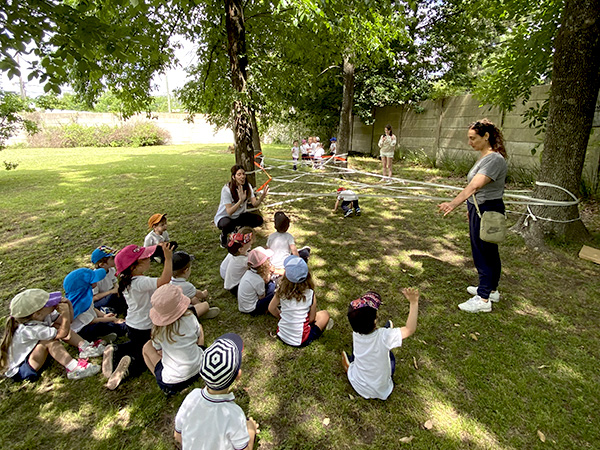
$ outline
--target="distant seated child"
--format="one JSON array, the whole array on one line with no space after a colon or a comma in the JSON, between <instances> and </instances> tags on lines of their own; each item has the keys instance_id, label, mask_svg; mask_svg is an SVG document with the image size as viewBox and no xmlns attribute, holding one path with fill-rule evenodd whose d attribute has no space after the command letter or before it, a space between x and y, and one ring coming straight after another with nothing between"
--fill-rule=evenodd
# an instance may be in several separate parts
<instances>
[{"instance_id":1,"label":"distant seated child","mask_svg":"<svg viewBox=\"0 0 600 450\"><path fill-rule=\"evenodd\" d=\"M193 384L199 377L199 372L204 352L204 336L202 327L190 309L190 298L182 292L181 288L172 284L168 284L160 287L152 294L150 315L153 325L150 341L145 344L143 350L144 359L149 369L155 376L158 385L165 394L173 395Z\"/></svg>"},{"instance_id":2,"label":"distant seated child","mask_svg":"<svg viewBox=\"0 0 600 450\"><path fill-rule=\"evenodd\" d=\"M0 373L16 382L25 381L34 382L38 380L47 358L48 354L60 364L66 368L68 379L79 379L95 375L100 371L100 366L88 363L87 358L93 356L98 356L103 353L81 354L78 360L72 358L61 342L62 341L81 347L85 341L70 329L72 314L71 304L66 300L61 298L60 292L49 293L40 289L29 289L17 294L10 302L10 314L7 320L3 338L0 344Z\"/></svg>"},{"instance_id":3,"label":"distant seated child","mask_svg":"<svg viewBox=\"0 0 600 450\"><path fill-rule=\"evenodd\" d=\"M316 168L322 168L323 163L322 162L323 156L325 152L323 146L321 142L318 142L313 155L314 160L314 164Z\"/></svg>"},{"instance_id":4,"label":"distant seated child","mask_svg":"<svg viewBox=\"0 0 600 450\"><path fill-rule=\"evenodd\" d=\"M99 281L93 289L93 295L94 307L105 313L125 314L127 310L127 306L125 300L118 293L118 286L114 258L116 254L115 250L107 246L102 245L93 251L91 257L91 262L95 265L96 269L101 268L105 269L107 274L105 278Z\"/></svg>"},{"instance_id":5,"label":"distant seated child","mask_svg":"<svg viewBox=\"0 0 600 450\"><path fill-rule=\"evenodd\" d=\"M235 398L231 390L231 385L241 377L241 370L243 342L238 334L228 333L219 337L205 352L200 371L200 375L207 386L202 389L194 389L185 399L179 409L175 418L174 437L184 450L244 449L253 450L255 437L259 432L258 425L251 417L246 420L243 410L234 402Z\"/></svg>"},{"instance_id":6,"label":"distant seated child","mask_svg":"<svg viewBox=\"0 0 600 450\"><path fill-rule=\"evenodd\" d=\"M352 386L358 394L367 399L374 398L386 400L393 390L393 384L392 377L395 370L395 359L391 349L401 346L404 339L412 335L415 331L417 326L419 290L411 288L406 288L401 291L409 302L409 311L406 326L396 330L389 320L385 328L376 328L377 312L382 302L379 294L371 291L350 303L348 311L348 318L353 330L353 354L349 357L346 352L342 352L342 362Z\"/></svg>"},{"instance_id":7,"label":"distant seated child","mask_svg":"<svg viewBox=\"0 0 600 450\"><path fill-rule=\"evenodd\" d=\"M173 251L177 249L178 243L169 241L169 235L167 231L167 215L158 213L151 216L148 221L148 225L151 230L146 236L144 240L144 247L148 247L156 245L162 242L169 242ZM164 257L161 246L156 246L156 252L153 256L154 259L160 262L164 262Z\"/></svg>"},{"instance_id":8,"label":"distant seated child","mask_svg":"<svg viewBox=\"0 0 600 450\"><path fill-rule=\"evenodd\" d=\"M86 268L79 268L69 273L64 279L63 286L66 296L71 302L73 306L74 317L70 328L84 339L102 347L100 351L104 352L104 347L95 342L99 339L112 342L119 336L124 336L127 332L125 320L117 318L115 314L106 314L95 308L93 301L93 287L106 276L106 270L101 268L94 270Z\"/></svg>"},{"instance_id":9,"label":"distant seated child","mask_svg":"<svg viewBox=\"0 0 600 450\"><path fill-rule=\"evenodd\" d=\"M288 231L290 224L290 218L282 211L277 211L274 216L274 224L276 231L270 235L267 240L267 247L273 251L273 255L271 259L271 263L274 269L274 272L283 275L284 260L292 254L300 257L307 263L310 255L310 247L306 246L299 250L297 248L293 237Z\"/></svg>"},{"instance_id":10,"label":"distant seated child","mask_svg":"<svg viewBox=\"0 0 600 450\"><path fill-rule=\"evenodd\" d=\"M238 308L240 312L256 315L265 314L275 291L275 284L271 279L271 266L269 260L273 253L272 251L262 247L258 247L249 252L248 257L248 269L241 279L238 289Z\"/></svg>"},{"instance_id":11,"label":"distant seated child","mask_svg":"<svg viewBox=\"0 0 600 450\"><path fill-rule=\"evenodd\" d=\"M297 170L297 163L300 153L300 149L297 140L294 140L292 149L291 150L291 154L293 161L293 170Z\"/></svg>"},{"instance_id":12,"label":"distant seated child","mask_svg":"<svg viewBox=\"0 0 600 450\"><path fill-rule=\"evenodd\" d=\"M208 296L208 290L198 291L193 284L187 281L191 274L191 264L194 259L194 256L182 251L173 252L173 257L172 261L173 267L173 273L170 284L175 285L180 287L185 295L190 298L192 304L198 318L203 318L208 319L216 317L220 312L219 307L212 307L205 301Z\"/></svg>"},{"instance_id":13,"label":"distant seated child","mask_svg":"<svg viewBox=\"0 0 600 450\"><path fill-rule=\"evenodd\" d=\"M321 336L324 330L330 330L333 326L333 321L326 310L318 310L314 290L314 284L306 262L297 256L292 255L285 259L285 275L282 279L276 292L268 307L270 313L279 319L277 331L277 336L288 345L298 347L304 347Z\"/></svg>"},{"instance_id":14,"label":"distant seated child","mask_svg":"<svg viewBox=\"0 0 600 450\"><path fill-rule=\"evenodd\" d=\"M358 196L354 191L341 187L337 189L338 195L333 211L336 211L340 202L341 202L341 207L344 214L344 219L350 216L354 210L356 216L361 215L361 210L359 204Z\"/></svg>"},{"instance_id":15,"label":"distant seated child","mask_svg":"<svg viewBox=\"0 0 600 450\"><path fill-rule=\"evenodd\" d=\"M221 274L224 280L224 288L237 297L238 286L243 276L248 271L248 253L254 241L254 235L251 227L242 227L236 232L229 235L227 247L228 254L221 264Z\"/></svg>"}]
</instances>

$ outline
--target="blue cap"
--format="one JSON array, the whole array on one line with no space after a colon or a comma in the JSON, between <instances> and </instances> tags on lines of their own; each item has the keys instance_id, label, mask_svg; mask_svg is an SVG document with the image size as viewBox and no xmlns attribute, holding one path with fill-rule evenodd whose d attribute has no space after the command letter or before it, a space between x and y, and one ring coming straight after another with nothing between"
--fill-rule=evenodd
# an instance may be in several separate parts
<instances>
[{"instance_id":1,"label":"blue cap","mask_svg":"<svg viewBox=\"0 0 600 450\"><path fill-rule=\"evenodd\" d=\"M308 267L306 263L303 259L298 256L294 255L289 255L284 261L285 276L290 282L295 283L299 283L303 282L307 279L308 273Z\"/></svg>"},{"instance_id":2,"label":"blue cap","mask_svg":"<svg viewBox=\"0 0 600 450\"><path fill-rule=\"evenodd\" d=\"M107 246L102 245L94 250L92 253L91 258L92 263L95 264L102 259L108 257L115 256L116 252L111 248Z\"/></svg>"},{"instance_id":3,"label":"blue cap","mask_svg":"<svg viewBox=\"0 0 600 450\"><path fill-rule=\"evenodd\" d=\"M102 268L94 270L87 268L80 268L69 273L65 278L63 282L63 287L67 298L73 303L74 318L89 308L93 301L93 290L91 285L105 278L107 273L105 269Z\"/></svg>"}]
</instances>

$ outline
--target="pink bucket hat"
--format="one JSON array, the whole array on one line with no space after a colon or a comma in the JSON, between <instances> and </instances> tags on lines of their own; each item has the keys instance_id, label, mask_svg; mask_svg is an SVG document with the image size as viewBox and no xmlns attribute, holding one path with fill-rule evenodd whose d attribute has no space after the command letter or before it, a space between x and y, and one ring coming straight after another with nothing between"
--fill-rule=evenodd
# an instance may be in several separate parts
<instances>
[{"instance_id":1,"label":"pink bucket hat","mask_svg":"<svg viewBox=\"0 0 600 450\"><path fill-rule=\"evenodd\" d=\"M155 245L147 247L138 246L134 244L132 244L125 247L116 254L115 259L115 263L117 271L117 274L119 274L129 267L135 262L140 259L150 258L154 253L157 246Z\"/></svg>"},{"instance_id":2,"label":"pink bucket hat","mask_svg":"<svg viewBox=\"0 0 600 450\"><path fill-rule=\"evenodd\" d=\"M189 307L191 302L190 298L183 294L181 287L169 284L166 284L161 286L155 291L151 297L152 308L150 310L149 315L153 324L157 326L165 326L173 323L181 317Z\"/></svg>"},{"instance_id":3,"label":"pink bucket hat","mask_svg":"<svg viewBox=\"0 0 600 450\"><path fill-rule=\"evenodd\" d=\"M273 256L274 252L270 249L264 249L263 247L259 246L248 253L248 264L253 268L257 268L264 264L267 260Z\"/></svg>"}]
</instances>

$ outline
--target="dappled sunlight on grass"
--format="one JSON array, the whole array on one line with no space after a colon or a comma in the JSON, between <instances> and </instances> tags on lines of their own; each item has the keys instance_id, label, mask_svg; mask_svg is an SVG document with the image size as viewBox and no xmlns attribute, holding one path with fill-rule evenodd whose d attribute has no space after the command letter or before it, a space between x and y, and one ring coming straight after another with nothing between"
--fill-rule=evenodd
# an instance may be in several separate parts
<instances>
[{"instance_id":1,"label":"dappled sunlight on grass","mask_svg":"<svg viewBox=\"0 0 600 450\"><path fill-rule=\"evenodd\" d=\"M123 407L111 415L106 415L103 420L99 421L95 426L92 432L92 437L97 440L105 440L115 436L118 431L125 429L129 426L131 419L130 417L131 407Z\"/></svg>"},{"instance_id":2,"label":"dappled sunlight on grass","mask_svg":"<svg viewBox=\"0 0 600 450\"><path fill-rule=\"evenodd\" d=\"M532 300L521 297L518 304L514 304L513 310L517 314L524 315L533 316L544 321L550 325L556 325L557 321L552 313L549 312L546 308L539 305L533 303L533 298Z\"/></svg>"}]
</instances>

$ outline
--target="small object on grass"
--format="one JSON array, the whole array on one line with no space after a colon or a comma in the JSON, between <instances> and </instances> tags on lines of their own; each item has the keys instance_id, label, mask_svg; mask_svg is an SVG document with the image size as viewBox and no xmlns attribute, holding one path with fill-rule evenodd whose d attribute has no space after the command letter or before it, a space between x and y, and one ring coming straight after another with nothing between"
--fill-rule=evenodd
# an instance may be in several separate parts
<instances>
[{"instance_id":1,"label":"small object on grass","mask_svg":"<svg viewBox=\"0 0 600 450\"><path fill-rule=\"evenodd\" d=\"M461 325L459 323L455 323L454 325L455 327L459 327Z\"/></svg>"},{"instance_id":2,"label":"small object on grass","mask_svg":"<svg viewBox=\"0 0 600 450\"><path fill-rule=\"evenodd\" d=\"M542 369L550 367L551 366L547 365L544 364L539 366L538 365L537 369Z\"/></svg>"},{"instance_id":3,"label":"small object on grass","mask_svg":"<svg viewBox=\"0 0 600 450\"><path fill-rule=\"evenodd\" d=\"M423 424L424 429L429 430L431 430L433 427L433 421L430 419Z\"/></svg>"},{"instance_id":4,"label":"small object on grass","mask_svg":"<svg viewBox=\"0 0 600 450\"><path fill-rule=\"evenodd\" d=\"M413 364L416 370L420 369L419 368L417 362L416 357L413 356Z\"/></svg>"},{"instance_id":5,"label":"small object on grass","mask_svg":"<svg viewBox=\"0 0 600 450\"><path fill-rule=\"evenodd\" d=\"M330 419L328 418L324 418L322 423L323 423L324 426L328 426L330 422Z\"/></svg>"},{"instance_id":6,"label":"small object on grass","mask_svg":"<svg viewBox=\"0 0 600 450\"><path fill-rule=\"evenodd\" d=\"M410 443L414 438L415 437L411 435L409 436L403 437L399 439L399 442L402 443Z\"/></svg>"},{"instance_id":7,"label":"small object on grass","mask_svg":"<svg viewBox=\"0 0 600 450\"><path fill-rule=\"evenodd\" d=\"M582 259L588 260L597 263L595 264L600 264L600 250L584 245L580 251L578 256Z\"/></svg>"},{"instance_id":8,"label":"small object on grass","mask_svg":"<svg viewBox=\"0 0 600 450\"><path fill-rule=\"evenodd\" d=\"M477 341L478 339L479 338L475 335L477 334L471 333L470 332L470 336L473 340Z\"/></svg>"},{"instance_id":9,"label":"small object on grass","mask_svg":"<svg viewBox=\"0 0 600 450\"><path fill-rule=\"evenodd\" d=\"M537 434L541 442L546 442L546 438L544 434L544 433L539 430L537 430Z\"/></svg>"},{"instance_id":10,"label":"small object on grass","mask_svg":"<svg viewBox=\"0 0 600 450\"><path fill-rule=\"evenodd\" d=\"M349 398L350 400L354 400L356 398L351 394L349 394Z\"/></svg>"}]
</instances>

